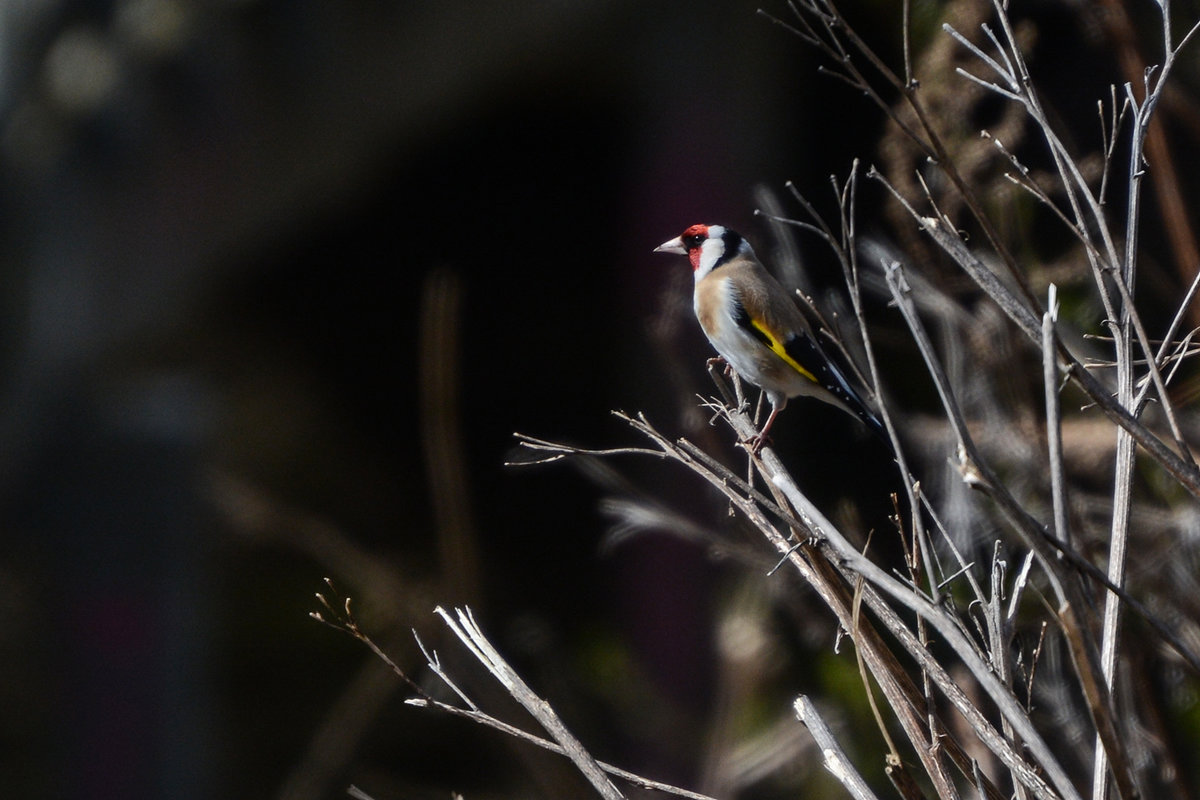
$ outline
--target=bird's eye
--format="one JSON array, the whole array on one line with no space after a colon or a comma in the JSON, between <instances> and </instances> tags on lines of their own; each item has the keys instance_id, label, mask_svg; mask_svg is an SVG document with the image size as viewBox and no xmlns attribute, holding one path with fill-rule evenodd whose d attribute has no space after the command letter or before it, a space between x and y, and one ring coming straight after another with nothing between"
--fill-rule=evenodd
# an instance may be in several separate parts
<instances>
[{"instance_id":1,"label":"bird's eye","mask_svg":"<svg viewBox=\"0 0 1200 800\"><path fill-rule=\"evenodd\" d=\"M688 249L692 249L700 247L707 237L702 234L695 234L684 237L684 242Z\"/></svg>"}]
</instances>

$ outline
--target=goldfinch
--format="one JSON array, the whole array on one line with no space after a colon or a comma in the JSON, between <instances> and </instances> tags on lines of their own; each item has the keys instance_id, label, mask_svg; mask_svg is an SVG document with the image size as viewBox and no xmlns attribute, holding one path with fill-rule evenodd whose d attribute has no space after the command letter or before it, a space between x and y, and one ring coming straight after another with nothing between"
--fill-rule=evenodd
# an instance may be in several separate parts
<instances>
[{"instance_id":1,"label":"goldfinch","mask_svg":"<svg viewBox=\"0 0 1200 800\"><path fill-rule=\"evenodd\" d=\"M790 398L802 395L812 397L841 408L857 418L888 442L888 436L878 417L871 411L833 361L824 352L788 291L765 269L746 240L736 232L719 225L694 224L679 236L658 246L655 251L689 256L695 278L694 311L709 342L740 377L763 389L773 408L760 433L749 443L754 453L762 447L776 418Z\"/></svg>"}]
</instances>

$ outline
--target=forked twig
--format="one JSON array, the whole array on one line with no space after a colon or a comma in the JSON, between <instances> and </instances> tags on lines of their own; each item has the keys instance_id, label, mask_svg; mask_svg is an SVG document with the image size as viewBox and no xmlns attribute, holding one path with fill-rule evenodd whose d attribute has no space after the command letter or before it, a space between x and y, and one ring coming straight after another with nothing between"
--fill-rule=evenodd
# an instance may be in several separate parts
<instances>
[{"instance_id":1,"label":"forked twig","mask_svg":"<svg viewBox=\"0 0 1200 800\"><path fill-rule=\"evenodd\" d=\"M309 613L313 619L352 636L370 649L415 695L405 702L410 706L433 709L483 725L546 750L568 757L578 766L601 796L618 800L623 797L607 777L611 775L638 787L691 800L716 800L709 796L646 778L592 758L578 741L566 729L548 703L533 693L488 640L474 620L469 609L456 610L454 619L440 606L436 612L476 658L552 735L553 739L542 738L483 712L456 684L443 668L436 652L428 649L419 638L414 636L430 670L468 706L464 708L434 698L409 676L361 629L353 615L350 597L335 605L323 592L316 595L323 610ZM329 590L336 596L332 581L325 579Z\"/></svg>"}]
</instances>

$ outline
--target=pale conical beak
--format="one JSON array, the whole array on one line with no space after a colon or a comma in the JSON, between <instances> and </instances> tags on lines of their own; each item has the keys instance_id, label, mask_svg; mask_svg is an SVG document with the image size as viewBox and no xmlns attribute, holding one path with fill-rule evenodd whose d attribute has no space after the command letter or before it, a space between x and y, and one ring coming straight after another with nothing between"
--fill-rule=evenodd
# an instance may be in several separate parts
<instances>
[{"instance_id":1,"label":"pale conical beak","mask_svg":"<svg viewBox=\"0 0 1200 800\"><path fill-rule=\"evenodd\" d=\"M655 248L653 252L661 252L678 254L686 256L688 252L682 241L681 237L677 237L662 244Z\"/></svg>"}]
</instances>

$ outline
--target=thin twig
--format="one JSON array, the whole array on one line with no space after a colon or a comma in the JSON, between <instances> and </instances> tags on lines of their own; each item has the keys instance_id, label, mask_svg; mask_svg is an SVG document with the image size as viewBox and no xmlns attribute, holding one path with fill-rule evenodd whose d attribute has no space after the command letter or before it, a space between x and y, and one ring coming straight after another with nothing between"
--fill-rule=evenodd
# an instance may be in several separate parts
<instances>
[{"instance_id":1,"label":"thin twig","mask_svg":"<svg viewBox=\"0 0 1200 800\"><path fill-rule=\"evenodd\" d=\"M1198 271L1181 301L1171 322L1161 341L1155 357L1159 364L1163 363L1172 342L1187 315L1187 311L1200 288L1200 271ZM1149 390L1149 383L1141 391L1135 401L1135 414L1140 413L1147 399Z\"/></svg>"},{"instance_id":2,"label":"thin twig","mask_svg":"<svg viewBox=\"0 0 1200 800\"><path fill-rule=\"evenodd\" d=\"M798 720L807 727L820 748L825 768L837 779L856 800L878 800L862 777L853 767L825 722L807 696L801 695L796 700L793 706Z\"/></svg>"}]
</instances>

